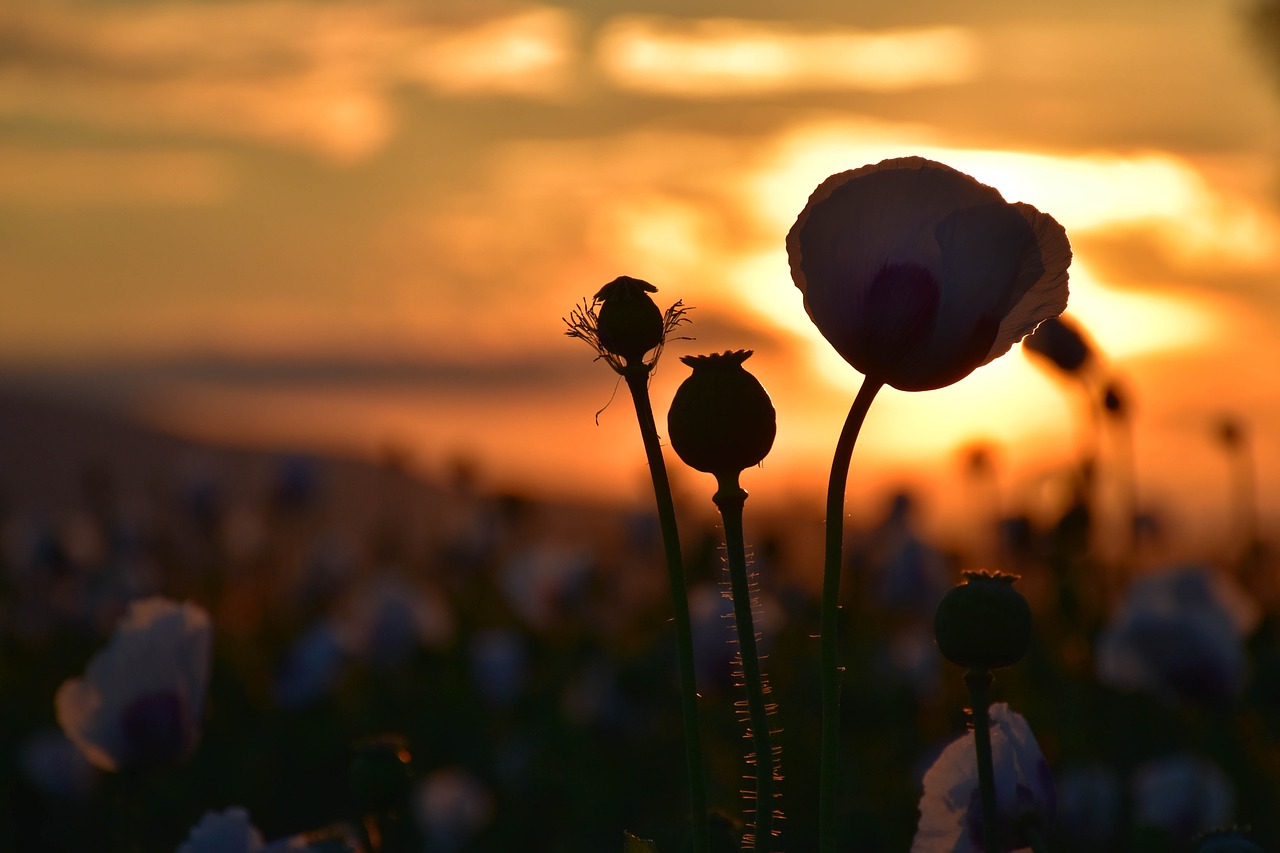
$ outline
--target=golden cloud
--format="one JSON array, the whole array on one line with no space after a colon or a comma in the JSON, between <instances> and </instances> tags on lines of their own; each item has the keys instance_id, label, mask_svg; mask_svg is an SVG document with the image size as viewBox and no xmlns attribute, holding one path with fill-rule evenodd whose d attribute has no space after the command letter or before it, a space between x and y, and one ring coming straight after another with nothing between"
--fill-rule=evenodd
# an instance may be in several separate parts
<instances>
[{"instance_id":1,"label":"golden cloud","mask_svg":"<svg viewBox=\"0 0 1280 853\"><path fill-rule=\"evenodd\" d=\"M553 7L513 7L499 13L442 16L405 0L317 4L280 0L257 2L116 7L88 10L54 2L11 8L0 14L0 44L8 56L0 87L0 116L39 116L88 124L199 133L304 149L336 161L356 161L378 150L395 130L396 118L391 98L394 88L410 84L446 96L554 97L565 89L576 50L574 18Z\"/></svg>"},{"instance_id":2,"label":"golden cloud","mask_svg":"<svg viewBox=\"0 0 1280 853\"><path fill-rule=\"evenodd\" d=\"M597 64L614 83L627 89L669 96L699 98L809 91L854 90L890 92L925 86L953 85L975 77L980 59L977 40L964 28L947 26L879 31L806 27L789 24L731 19L676 20L653 17L625 16L610 21L600 35L595 55Z\"/></svg>"}]
</instances>

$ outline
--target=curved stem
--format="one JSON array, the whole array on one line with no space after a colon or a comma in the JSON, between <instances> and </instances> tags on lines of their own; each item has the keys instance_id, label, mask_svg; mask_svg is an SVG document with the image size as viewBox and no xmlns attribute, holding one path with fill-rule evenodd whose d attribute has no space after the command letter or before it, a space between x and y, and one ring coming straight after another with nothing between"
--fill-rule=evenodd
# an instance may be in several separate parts
<instances>
[{"instance_id":1,"label":"curved stem","mask_svg":"<svg viewBox=\"0 0 1280 853\"><path fill-rule=\"evenodd\" d=\"M998 853L998 836L995 785L990 732L989 703L989 689L993 677L988 669L975 667L968 670L964 678L970 694L982 812L982 833L984 853Z\"/></svg>"},{"instance_id":2,"label":"curved stem","mask_svg":"<svg viewBox=\"0 0 1280 853\"><path fill-rule=\"evenodd\" d=\"M701 741L697 712L697 691L694 665L692 633L683 560L671 491L648 393L649 367L642 364L628 367L624 375L633 400L652 481L665 551L675 631L687 768L689 780L693 840L695 853L709 853L710 845Z\"/></svg>"},{"instance_id":3,"label":"curved stem","mask_svg":"<svg viewBox=\"0 0 1280 853\"><path fill-rule=\"evenodd\" d=\"M853 448L874 397L883 386L883 382L868 376L864 380L849 411L838 440L833 458L827 492L824 565L820 623L821 686L823 716L820 766L819 853L836 853L836 810L838 790L840 698L837 625L839 608L839 589L843 559L844 508L845 492Z\"/></svg>"},{"instance_id":4,"label":"curved stem","mask_svg":"<svg viewBox=\"0 0 1280 853\"><path fill-rule=\"evenodd\" d=\"M747 492L739 487L736 474L731 477L720 478L714 500L722 515L735 620L756 767L755 848L766 852L772 849L773 831L773 755L765 694L757 648L743 534L743 510Z\"/></svg>"}]
</instances>

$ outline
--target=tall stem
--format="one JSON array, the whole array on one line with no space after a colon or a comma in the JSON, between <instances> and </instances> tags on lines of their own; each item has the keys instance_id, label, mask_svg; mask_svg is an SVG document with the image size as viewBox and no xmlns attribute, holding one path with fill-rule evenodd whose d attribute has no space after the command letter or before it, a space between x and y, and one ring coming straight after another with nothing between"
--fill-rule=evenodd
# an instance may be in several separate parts
<instances>
[{"instance_id":1,"label":"tall stem","mask_svg":"<svg viewBox=\"0 0 1280 853\"><path fill-rule=\"evenodd\" d=\"M970 696L982 811L982 833L984 853L998 853L998 833L994 774L990 730L989 707L989 689L993 677L988 669L975 667L968 670L965 677Z\"/></svg>"},{"instance_id":2,"label":"tall stem","mask_svg":"<svg viewBox=\"0 0 1280 853\"><path fill-rule=\"evenodd\" d=\"M846 485L854 445L874 397L883 386L883 382L868 376L864 380L848 413L834 452L827 492L824 567L820 622L821 689L823 711L820 768L819 853L836 853L836 811L838 791L840 701L837 625L839 609L839 589L843 559L844 507Z\"/></svg>"},{"instance_id":3,"label":"tall stem","mask_svg":"<svg viewBox=\"0 0 1280 853\"><path fill-rule=\"evenodd\" d=\"M665 552L677 647L677 654L694 846L695 853L709 853L710 845L701 741L698 717L692 634L684 566L673 500L648 392L649 367L643 364L629 365L624 375L633 400L653 486Z\"/></svg>"},{"instance_id":4,"label":"tall stem","mask_svg":"<svg viewBox=\"0 0 1280 853\"><path fill-rule=\"evenodd\" d=\"M773 754L764 686L757 648L743 534L743 510L747 492L740 488L736 474L720 479L714 500L722 515L737 635L756 767L755 846L766 853L773 848Z\"/></svg>"}]
</instances>

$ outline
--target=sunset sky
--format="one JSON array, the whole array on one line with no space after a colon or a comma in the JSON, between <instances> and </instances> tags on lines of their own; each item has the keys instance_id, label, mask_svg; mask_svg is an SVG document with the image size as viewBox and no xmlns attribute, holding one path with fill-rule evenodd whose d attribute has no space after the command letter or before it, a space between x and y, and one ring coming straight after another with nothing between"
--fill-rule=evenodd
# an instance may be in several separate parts
<instances>
[{"instance_id":1,"label":"sunset sky","mask_svg":"<svg viewBox=\"0 0 1280 853\"><path fill-rule=\"evenodd\" d=\"M581 344L563 337L563 315L621 273L654 282L660 304L692 304L690 336L669 346L651 389L661 421L688 354L743 347L779 409L779 441L763 468L743 476L753 494L820 501L832 445L859 378L811 328L787 269L784 236L811 191L827 174L911 153L943 161L1062 221L1075 248L1068 313L1085 326L1134 400L1139 492L1180 519L1226 521L1227 467L1210 434L1217 416L1230 412L1250 427L1268 514L1280 514L1280 101L1241 2L1203 0L856 4L746 0L731 7L703 2L522 4L401 0L234 0L230 2L26 2L0 5L0 369L6 382L90 401L196 436L367 453L387 443L408 448L426 471L471 457L490 484L645 500L643 463L627 394ZM855 456L852 497L889 482L959 482L958 448L980 441L993 447L1010 501L1080 449L1079 399L1019 348L949 390L880 395ZM712 485L692 472L677 475L691 495Z\"/></svg>"}]
</instances>

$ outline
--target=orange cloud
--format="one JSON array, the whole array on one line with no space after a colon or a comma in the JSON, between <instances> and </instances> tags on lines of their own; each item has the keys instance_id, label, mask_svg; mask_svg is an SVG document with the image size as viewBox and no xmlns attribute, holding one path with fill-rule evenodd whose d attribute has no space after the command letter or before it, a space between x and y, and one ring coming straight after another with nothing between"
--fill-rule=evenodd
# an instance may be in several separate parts
<instances>
[{"instance_id":1,"label":"orange cloud","mask_svg":"<svg viewBox=\"0 0 1280 853\"><path fill-rule=\"evenodd\" d=\"M980 60L977 42L965 28L943 26L874 32L826 27L819 29L788 24L730 19L681 20L627 15L610 21L600 36L595 61L612 81L623 88L668 96L698 98L831 90L897 91L924 86L950 85L969 80L976 74Z\"/></svg>"},{"instance_id":2,"label":"orange cloud","mask_svg":"<svg viewBox=\"0 0 1280 853\"><path fill-rule=\"evenodd\" d=\"M89 11L57 3L32 4L0 13L0 40L6 41L7 69L0 91L0 116L41 116L102 126L188 131L304 149L338 162L359 160L382 148L396 127L392 90L407 83L444 96L498 95L545 99L562 91L569 81L565 72L576 54L574 21L568 13L551 7L513 7L497 14L444 17L424 13L420 5L401 0L316 4L287 0L131 6Z\"/></svg>"}]
</instances>

